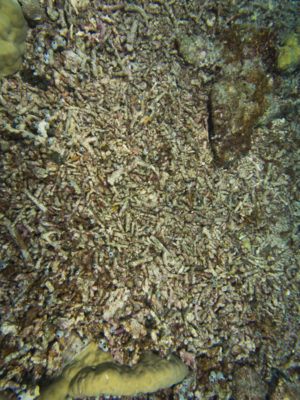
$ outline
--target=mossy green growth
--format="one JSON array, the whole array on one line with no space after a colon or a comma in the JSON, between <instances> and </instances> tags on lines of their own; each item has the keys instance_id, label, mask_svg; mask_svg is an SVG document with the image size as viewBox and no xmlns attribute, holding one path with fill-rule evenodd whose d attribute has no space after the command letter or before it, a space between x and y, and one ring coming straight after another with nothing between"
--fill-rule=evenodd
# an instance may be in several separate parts
<instances>
[{"instance_id":1,"label":"mossy green growth","mask_svg":"<svg viewBox=\"0 0 300 400\"><path fill-rule=\"evenodd\" d=\"M173 355L168 359L162 359L156 355L149 352L144 355L138 363L131 367L114 362L112 356L108 353L101 351L98 347L96 343L90 343L84 351L73 360L70 364L65 367L60 377L43 391L38 400L64 400L68 395L75 397L106 395L123 396L121 395L132 396L142 393L151 393L161 389L167 388L182 381L188 375L188 368L180 359Z\"/></svg>"},{"instance_id":2,"label":"mossy green growth","mask_svg":"<svg viewBox=\"0 0 300 400\"><path fill-rule=\"evenodd\" d=\"M277 61L277 65L279 70L285 72L293 72L296 68L300 66L300 33L294 33L289 35L286 40L284 45L279 49L279 53Z\"/></svg>"},{"instance_id":3,"label":"mossy green growth","mask_svg":"<svg viewBox=\"0 0 300 400\"><path fill-rule=\"evenodd\" d=\"M0 0L0 77L6 76L15 73L21 68L23 55L25 51L25 44L27 28L27 24L25 20L20 6L17 0Z\"/></svg>"}]
</instances>

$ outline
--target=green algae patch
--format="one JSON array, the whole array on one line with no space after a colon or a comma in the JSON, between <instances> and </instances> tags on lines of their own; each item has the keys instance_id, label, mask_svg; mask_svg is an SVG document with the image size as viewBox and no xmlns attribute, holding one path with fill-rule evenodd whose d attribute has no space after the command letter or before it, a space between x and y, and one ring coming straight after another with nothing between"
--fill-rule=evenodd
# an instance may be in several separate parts
<instances>
[{"instance_id":1,"label":"green algae patch","mask_svg":"<svg viewBox=\"0 0 300 400\"><path fill-rule=\"evenodd\" d=\"M123 395L132 396L142 393L151 393L161 389L167 388L182 381L188 375L188 367L177 357L172 355L167 359L162 359L158 356L150 352L145 353L138 363L131 367L114 362L111 355L99 349L96 343L92 343L68 365L64 369L61 376L44 390L38 400L64 400L68 394L73 397L88 396L95 396L103 394L121 396Z\"/></svg>"}]
</instances>

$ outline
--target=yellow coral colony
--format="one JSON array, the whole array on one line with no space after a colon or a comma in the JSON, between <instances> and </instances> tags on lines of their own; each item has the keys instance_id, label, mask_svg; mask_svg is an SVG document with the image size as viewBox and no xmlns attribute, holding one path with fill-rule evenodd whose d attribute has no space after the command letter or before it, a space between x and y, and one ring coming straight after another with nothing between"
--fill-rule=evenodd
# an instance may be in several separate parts
<instances>
[{"instance_id":1,"label":"yellow coral colony","mask_svg":"<svg viewBox=\"0 0 300 400\"><path fill-rule=\"evenodd\" d=\"M25 43L27 28L27 24L25 20L20 6L17 0L0 0L0 77L9 75L15 73L21 68L23 55L25 50Z\"/></svg>"},{"instance_id":2,"label":"yellow coral colony","mask_svg":"<svg viewBox=\"0 0 300 400\"><path fill-rule=\"evenodd\" d=\"M39 400L64 400L67 395L75 397L91 396L95 396L103 394L120 396L123 395L133 396L142 393L149 393L169 387L182 381L188 375L188 368L180 359L173 355L168 359L162 359L150 352L145 354L137 364L131 367L114 362L112 356L108 353L101 351L95 343L90 343L87 348L68 365L64 369L61 376L44 391L39 398Z\"/></svg>"}]
</instances>

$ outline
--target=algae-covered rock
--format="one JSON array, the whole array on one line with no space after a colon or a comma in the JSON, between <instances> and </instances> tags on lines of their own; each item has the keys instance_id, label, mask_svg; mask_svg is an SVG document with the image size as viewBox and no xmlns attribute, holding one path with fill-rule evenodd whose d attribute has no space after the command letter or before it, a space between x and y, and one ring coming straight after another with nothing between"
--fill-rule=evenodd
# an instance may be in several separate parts
<instances>
[{"instance_id":1,"label":"algae-covered rock","mask_svg":"<svg viewBox=\"0 0 300 400\"><path fill-rule=\"evenodd\" d=\"M21 68L23 55L25 51L25 43L27 28L27 24L25 20L20 6L17 0L0 0L0 77L9 75L15 73Z\"/></svg>"},{"instance_id":2,"label":"algae-covered rock","mask_svg":"<svg viewBox=\"0 0 300 400\"><path fill-rule=\"evenodd\" d=\"M188 375L188 367L177 357L172 355L169 359L162 359L156 355L150 352L145 354L138 363L131 367L114 362L112 356L108 353L104 352L98 348L97 344L91 342L83 352L74 359L63 371L61 376L53 383L44 390L38 400L64 400L68 394L73 397L96 396L103 394L120 396L125 395L132 396L142 393L151 393L161 389L167 388L182 381Z\"/></svg>"},{"instance_id":3,"label":"algae-covered rock","mask_svg":"<svg viewBox=\"0 0 300 400\"><path fill-rule=\"evenodd\" d=\"M265 114L270 108L273 100L270 95L272 86L272 82L266 74L260 62L250 60L246 60L242 67L230 65L224 69L223 77L214 83L211 90L210 97L210 104L209 108L210 114L209 125L210 141L215 159L219 165L225 165L240 158L243 155L247 153L251 146L253 128L261 123Z\"/></svg>"},{"instance_id":4,"label":"algae-covered rock","mask_svg":"<svg viewBox=\"0 0 300 400\"><path fill-rule=\"evenodd\" d=\"M285 72L293 72L296 68L300 66L300 33L294 33L289 35L286 40L284 46L279 49L279 53L277 61L277 65L279 70Z\"/></svg>"}]
</instances>

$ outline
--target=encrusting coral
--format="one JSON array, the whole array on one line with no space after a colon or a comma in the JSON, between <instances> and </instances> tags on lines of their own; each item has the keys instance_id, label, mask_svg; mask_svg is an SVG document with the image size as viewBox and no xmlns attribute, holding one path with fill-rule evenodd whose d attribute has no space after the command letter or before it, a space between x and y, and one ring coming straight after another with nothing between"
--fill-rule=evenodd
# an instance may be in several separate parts
<instances>
[{"instance_id":1,"label":"encrusting coral","mask_svg":"<svg viewBox=\"0 0 300 400\"><path fill-rule=\"evenodd\" d=\"M22 64L22 59L25 49L25 42L27 30L27 24L25 20L20 6L17 0L0 0L0 77L12 74L18 71Z\"/></svg>"},{"instance_id":2,"label":"encrusting coral","mask_svg":"<svg viewBox=\"0 0 300 400\"><path fill-rule=\"evenodd\" d=\"M103 394L120 396L123 395L133 396L142 393L151 393L161 389L167 388L182 381L188 375L188 367L177 357L172 355L167 359L162 359L158 356L150 352L146 353L137 364L131 367L114 362L111 354L101 351L96 343L90 343L84 351L80 354L68 365L64 369L60 377L43 391L38 400L64 400L68 394L73 397L88 396L95 396Z\"/></svg>"}]
</instances>

